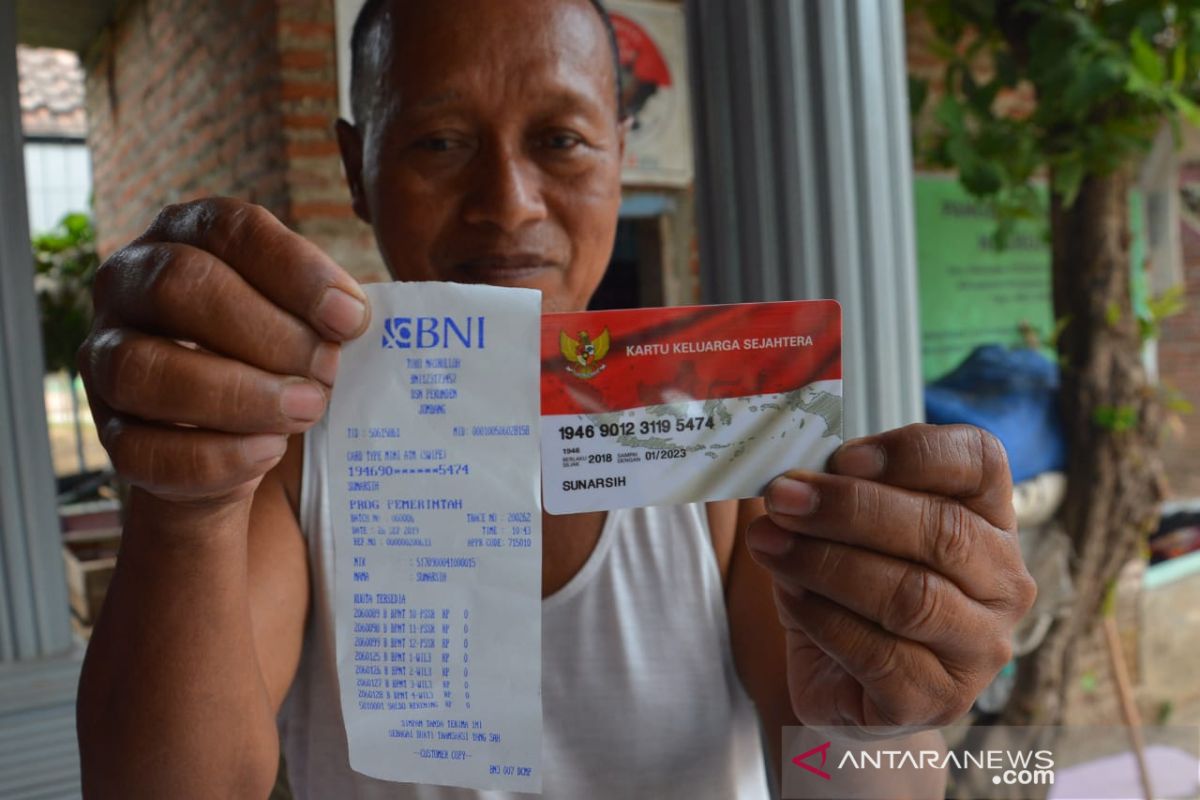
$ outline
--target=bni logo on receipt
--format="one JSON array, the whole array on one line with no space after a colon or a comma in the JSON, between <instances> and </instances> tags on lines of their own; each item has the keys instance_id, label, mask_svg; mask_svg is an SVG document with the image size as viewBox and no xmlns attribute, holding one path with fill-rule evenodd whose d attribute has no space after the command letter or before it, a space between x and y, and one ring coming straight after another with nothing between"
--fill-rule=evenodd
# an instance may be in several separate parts
<instances>
[{"instance_id":1,"label":"bni logo on receipt","mask_svg":"<svg viewBox=\"0 0 1200 800\"><path fill-rule=\"evenodd\" d=\"M381 344L382 349L448 349L452 347L460 347L468 349L485 349L485 317L481 316L460 318L424 316L420 317L399 317L385 318Z\"/></svg>"}]
</instances>

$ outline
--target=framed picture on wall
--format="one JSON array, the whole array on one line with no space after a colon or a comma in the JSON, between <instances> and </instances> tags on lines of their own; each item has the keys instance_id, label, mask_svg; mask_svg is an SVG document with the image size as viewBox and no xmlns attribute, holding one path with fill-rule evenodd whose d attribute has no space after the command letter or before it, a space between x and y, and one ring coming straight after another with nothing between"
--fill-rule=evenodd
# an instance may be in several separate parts
<instances>
[{"instance_id":1,"label":"framed picture on wall","mask_svg":"<svg viewBox=\"0 0 1200 800\"><path fill-rule=\"evenodd\" d=\"M682 187L692 183L694 172L684 10L681 5L645 0L610 0L607 6L613 21L620 57L624 105L633 118L633 126L627 146L623 177L625 184Z\"/></svg>"}]
</instances>

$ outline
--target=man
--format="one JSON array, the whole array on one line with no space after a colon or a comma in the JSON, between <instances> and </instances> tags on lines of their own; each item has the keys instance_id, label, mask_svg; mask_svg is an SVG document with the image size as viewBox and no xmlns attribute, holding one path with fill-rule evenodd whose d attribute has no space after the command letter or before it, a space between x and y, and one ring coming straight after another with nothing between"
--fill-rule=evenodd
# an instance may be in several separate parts
<instances>
[{"instance_id":1,"label":"man","mask_svg":"<svg viewBox=\"0 0 1200 800\"><path fill-rule=\"evenodd\" d=\"M266 797L274 778L280 745L277 716L288 697L283 729L298 796L454 797L475 795L369 780L348 770L333 672L327 530L322 526L323 428L301 437L324 415L341 344L364 331L370 312L354 279L260 208L225 199L166 208L142 236L108 260L96 278L97 324L79 359L102 437L117 470L132 484L120 563L91 643L80 686L79 729L86 792L93 797ZM960 716L1009 656L1009 634L1035 594L1017 547L1006 458L995 440L974 428L915 426L849 443L831 458L829 474L788 472L759 501L629 513L544 517L543 560L547 662L570 646L599 648L611 662L602 670L545 669L547 796L762 796L761 752L748 748L743 709L758 711L777 775L782 725L912 725L943 724ZM450 280L538 288L548 311L584 309L602 275L615 237L625 125L619 112L610 31L590 0L458 0L449 4L371 0L355 32L356 126L339 121L338 132L356 213L372 226L387 266L396 280ZM578 630L563 608L607 590L596 574L633 595L610 633ZM630 579L619 553L664 543L677 547L651 577L683 590ZM664 702L636 719L613 721L623 697L607 683L618 670L627 693L653 704L654 692L677 691L687 702ZM667 655L650 659L621 643L626 635Z\"/></svg>"}]
</instances>

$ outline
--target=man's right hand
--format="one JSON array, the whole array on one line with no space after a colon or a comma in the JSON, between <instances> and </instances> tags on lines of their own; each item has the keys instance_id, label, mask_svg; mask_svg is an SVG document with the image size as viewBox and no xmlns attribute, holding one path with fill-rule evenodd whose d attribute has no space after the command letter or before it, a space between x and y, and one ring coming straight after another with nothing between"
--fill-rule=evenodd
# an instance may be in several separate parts
<instances>
[{"instance_id":1,"label":"man's right hand","mask_svg":"<svg viewBox=\"0 0 1200 800\"><path fill-rule=\"evenodd\" d=\"M117 252L99 268L94 286L95 322L77 358L101 439L118 474L131 484L167 501L208 506L232 503L251 497L265 473L278 463L287 446L287 435L305 431L323 415L334 380L341 343L360 335L367 325L370 308L357 282L314 245L291 231L262 207L229 199L209 199L165 208L142 236Z\"/></svg>"},{"instance_id":2,"label":"man's right hand","mask_svg":"<svg viewBox=\"0 0 1200 800\"><path fill-rule=\"evenodd\" d=\"M310 428L324 412L336 371L340 343L359 335L368 323L365 297L355 281L315 247L257 206L221 198L167 207L139 238L113 255L96 273L94 327L78 357L102 441L118 473L135 487L128 502L119 560L80 675L77 716L85 797L266 797L279 765L277 715L298 666L309 594L306 549L289 489L299 492L299 436L283 462L289 436Z\"/></svg>"}]
</instances>

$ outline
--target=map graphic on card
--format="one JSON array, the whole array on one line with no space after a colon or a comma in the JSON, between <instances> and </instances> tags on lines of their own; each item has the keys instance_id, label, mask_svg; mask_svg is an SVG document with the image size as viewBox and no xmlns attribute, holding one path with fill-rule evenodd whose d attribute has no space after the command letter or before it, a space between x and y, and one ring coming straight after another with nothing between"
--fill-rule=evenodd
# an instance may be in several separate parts
<instances>
[{"instance_id":1,"label":"map graphic on card","mask_svg":"<svg viewBox=\"0 0 1200 800\"><path fill-rule=\"evenodd\" d=\"M547 314L541 318L541 434L544 508L556 514L759 496L772 478L791 468L820 469L842 440L841 308L835 301L823 300Z\"/></svg>"}]
</instances>

